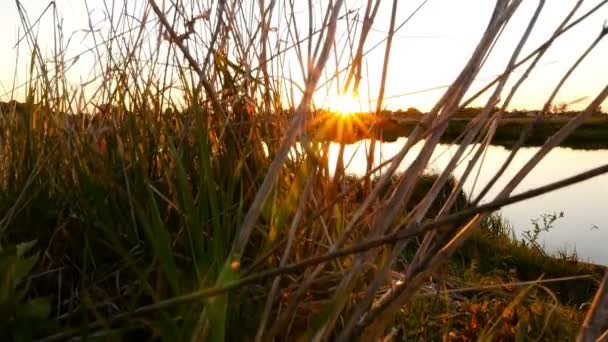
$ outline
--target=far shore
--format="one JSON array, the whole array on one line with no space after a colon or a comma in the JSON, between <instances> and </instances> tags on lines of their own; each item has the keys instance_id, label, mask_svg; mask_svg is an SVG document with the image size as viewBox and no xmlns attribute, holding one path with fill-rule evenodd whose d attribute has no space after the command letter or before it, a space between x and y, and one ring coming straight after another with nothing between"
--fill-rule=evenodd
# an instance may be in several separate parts
<instances>
[{"instance_id":1,"label":"far shore","mask_svg":"<svg viewBox=\"0 0 608 342\"><path fill-rule=\"evenodd\" d=\"M309 131L316 140L334 141L340 143L351 144L362 140L374 138L384 142L393 142L402 137L407 137L419 123L423 113L391 112L385 112L378 116L368 113L358 113L347 116L331 113L321 113L308 127ZM560 146L578 149L608 149L608 114L599 112L594 114L581 125L563 142ZM509 148L515 144L524 128L534 121L538 112L525 112L505 113L498 123L498 127L492 141L492 145L499 145ZM532 134L527 137L524 146L540 146L575 116L578 112L565 113L544 115L534 128ZM441 139L442 143L452 143L458 140L476 113L476 109L471 109L466 112L457 114L449 123Z\"/></svg>"},{"instance_id":2,"label":"far shore","mask_svg":"<svg viewBox=\"0 0 608 342\"><path fill-rule=\"evenodd\" d=\"M408 137L425 114L413 108L403 111L383 111L379 115L364 112L346 115L324 111L318 111L308 123L307 128L314 140L351 144L364 140L373 138L383 142L393 142L402 137ZM588 118L571 134L559 145L575 149L608 149L608 114L598 111ZM492 144L510 148L515 144L524 128L536 120L539 111L512 111L503 114L498 123L498 127L492 140ZM531 147L543 145L545 141L580 112L563 111L558 113L545 114L535 126L532 133L526 138L524 146ZM459 140L473 118L480 113L480 108L465 108L451 119L441 138L441 143L453 143ZM96 105L94 111L88 115L81 113L72 115L62 112L60 114L66 115L70 122L80 120L87 122L96 118L110 116L121 111L115 110L111 104ZM16 114L35 110L40 104L31 105L16 101L0 102L0 113L4 116L12 112ZM188 113L187 108L179 113Z\"/></svg>"}]
</instances>

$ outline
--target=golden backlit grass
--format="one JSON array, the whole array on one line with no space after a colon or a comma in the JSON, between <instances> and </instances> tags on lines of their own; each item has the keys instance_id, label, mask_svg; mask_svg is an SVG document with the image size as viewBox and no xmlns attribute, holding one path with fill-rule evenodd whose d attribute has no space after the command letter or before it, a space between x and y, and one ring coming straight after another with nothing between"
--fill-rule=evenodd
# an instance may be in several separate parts
<instances>
[{"instance_id":1,"label":"golden backlit grass","mask_svg":"<svg viewBox=\"0 0 608 342\"><path fill-rule=\"evenodd\" d=\"M322 340L375 340L392 334L420 338L466 338L574 336L583 317L558 292L535 280L551 269L553 278L575 275L583 297L596 289L597 270L560 262L550 268L530 250L500 234L485 240L489 246L508 246L500 253L518 256L520 271L530 271L529 278L496 265L496 275L476 270L474 253L486 257L487 248L469 249L495 211L538 162L594 113L608 95L608 87L550 138L486 208L477 199L463 200L462 183L472 172L496 133L495 126L510 101L506 99L496 111L507 81L516 65L541 57L556 38L585 18L572 19L582 2L577 2L552 37L526 57L519 53L530 32L524 33L501 77L490 83L489 102L462 131L452 161L439 174L429 178L425 170L451 119L470 101L464 96L520 1L497 1L495 12L463 70L429 113L424 115L396 156L379 167L369 152L366 175L355 179L345 174L344 144L338 144L337 166L329 163L330 142L308 135L307 125L319 113L311 99L326 81L356 93L364 61L366 38L379 1L368 1L365 25L345 28L350 39L336 47L336 26L350 15L337 0L332 7L308 8L309 13L324 11L324 21L301 38L303 23L294 19L279 28L272 26L271 14L290 18L294 3L218 4L209 11L174 3L164 9L152 0L139 9L105 7L111 30L85 30L103 42L90 50L95 60L93 77L74 91L63 71L74 60L66 60L64 35L55 35L53 59L45 60L25 10L17 3L31 51L25 94L19 106L0 106L0 272L6 276L0 287L1 333L14 340L64 340L75 336L106 339L221 340L281 340L295 337ZM475 287L464 281L490 278L514 291L472 291L477 295L453 300L446 291L431 299L425 291L444 267L460 270L438 282L439 286ZM478 146L461 180L452 178L452 172L474 144ZM424 145L404 174L394 172L418 141ZM386 39L380 97L386 78L392 33ZM606 172L601 168L582 174L568 184ZM297 61L301 79L285 64L289 57ZM529 24L530 31L544 5L542 1ZM348 63L339 59L333 51L346 51ZM456 282L448 277L469 271ZM595 318L595 306L590 305L588 317ZM513 155L524 142L512 144ZM581 332L594 331L595 322ZM390 31L395 30L395 10ZM570 322L561 327L551 322Z\"/></svg>"}]
</instances>

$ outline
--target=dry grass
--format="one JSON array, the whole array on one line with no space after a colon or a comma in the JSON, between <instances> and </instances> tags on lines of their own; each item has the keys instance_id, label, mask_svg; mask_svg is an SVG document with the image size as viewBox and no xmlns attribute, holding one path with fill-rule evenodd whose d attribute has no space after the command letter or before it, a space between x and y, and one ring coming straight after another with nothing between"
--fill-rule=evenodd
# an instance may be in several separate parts
<instances>
[{"instance_id":1,"label":"dry grass","mask_svg":"<svg viewBox=\"0 0 608 342\"><path fill-rule=\"evenodd\" d=\"M340 145L337 166L329 163L330 143L312 140L304 127L315 114L313 95L334 86L356 92L364 68L367 37L381 0L367 0L362 27L342 1L309 3L305 11L323 14L321 23L307 23L293 16L295 1L223 2L204 9L195 3L149 1L138 8L105 6L108 32L91 27L86 36L95 41L92 79L73 92L63 71L75 62L63 54L68 43L61 31L55 34L53 58L45 60L27 11L17 2L31 56L25 101L19 106L1 106L0 269L10 274L0 288L0 307L9 319L0 328L14 339L63 340L76 335L103 338L187 340L279 340L296 335L308 340L378 340L401 324L429 331L423 319L431 302L418 298L422 287L478 230L491 213L509 201L520 201L530 197L510 197L513 190L546 155L595 112L608 95L608 87L595 95L587 108L571 118L508 183L496 199L481 207L477 198L463 206L461 187L466 178L483 166L483 156L513 95L552 43L607 2L603 1L586 13L577 13L583 1L578 1L549 40L526 57L520 54L546 3L540 2L501 76L488 85L489 101L464 129L451 162L421 190L426 168L450 121L472 100L465 96L510 19L518 11L521 0L498 0L493 14L476 47L455 81L414 129L399 153L380 170L369 156L367 175L356 182L344 175L344 147ZM535 284L486 308L486 300L465 302L465 311L482 314L486 329L475 329L476 337L527 336L523 322L498 323L500 311L510 319L542 284ZM528 194L537 195L607 172L606 166ZM396 176L397 165L411 152L412 145L423 140L423 148L407 171ZM475 142L473 158L462 178L454 181L451 173ZM385 52L385 76L396 15L393 10ZM573 63L572 71L608 32L604 27L596 41ZM534 327L541 326L547 314L525 313ZM401 265L402 281L387 288L391 273ZM570 74L570 70L549 94L546 109ZM584 329L595 332L601 317L595 316ZM522 76L512 72L525 61L532 61ZM525 132L512 149L513 156L524 142ZM418 312L413 319L402 322L404 312ZM506 82L511 79L518 85L506 91ZM382 99L385 78L377 85ZM348 40L337 39L337 31L347 34ZM471 329L471 318L462 335Z\"/></svg>"}]
</instances>

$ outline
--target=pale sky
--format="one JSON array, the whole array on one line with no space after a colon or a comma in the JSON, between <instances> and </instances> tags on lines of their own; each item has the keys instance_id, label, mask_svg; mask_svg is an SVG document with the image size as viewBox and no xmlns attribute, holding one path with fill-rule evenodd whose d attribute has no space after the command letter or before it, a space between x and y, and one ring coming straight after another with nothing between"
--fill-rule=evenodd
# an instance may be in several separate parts
<instances>
[{"instance_id":1,"label":"pale sky","mask_svg":"<svg viewBox=\"0 0 608 342\"><path fill-rule=\"evenodd\" d=\"M400 96L450 84L463 67L480 38L492 12L495 1L485 0L431 0L398 32L394 39L385 94L385 107L392 109L415 107L428 110L445 89L441 88L412 95ZM540 108L555 84L578 57L597 36L608 17L608 4L558 40L541 61L512 102L514 108ZM6 100L10 97L15 73L18 86L26 80L30 54L26 44L22 44L18 52L14 47L23 32L15 2L5 0L0 11L0 30L3 34L0 58L0 99ZM608 41L603 41L574 73L558 96L555 102L570 102L585 96L594 97L608 82ZM517 43L539 1L524 0L480 74L474 87L479 87L502 71L514 47ZM89 35L84 35L89 20L84 0L56 0L57 11L62 23L65 44L72 37L66 53L67 57L76 56L94 44ZM574 4L576 0L548 0L522 57L548 38ZM370 85L370 98L376 98L381 75L384 46L382 45L367 56L362 83L362 97L368 99L366 86ZM384 38L388 29L392 0L383 0L367 44L367 49ZM82 56L67 76L75 86L89 79L95 64L91 53ZM43 52L52 55L54 27L51 9L42 18L37 31ZM89 0L91 20L95 28L105 31L103 1ZM397 25L405 20L420 4L421 0L401 0L398 8ZM42 1L25 1L31 23L37 19L49 3ZM307 1L296 0L297 5L302 7L295 15L302 28L301 34L307 33L308 15L304 9ZM362 18L367 0L346 0L347 9L358 9ZM278 27L275 37L285 33L285 19L277 15L273 21ZM128 0L127 4L138 16L145 1ZM339 49L344 49L344 21L341 22L337 36ZM587 0L574 19L601 1ZM316 0L317 8L314 23L322 20L318 10L327 2ZM335 69L335 61L330 61L327 71L332 74ZM578 110L588 102L581 102L572 107ZM116 0L117 8L127 0ZM209 1L197 1L204 8ZM278 0L278 12L285 1ZM300 84L301 78L292 76ZM298 75L298 68L291 71ZM608 104L604 103L604 110L608 109Z\"/></svg>"}]
</instances>

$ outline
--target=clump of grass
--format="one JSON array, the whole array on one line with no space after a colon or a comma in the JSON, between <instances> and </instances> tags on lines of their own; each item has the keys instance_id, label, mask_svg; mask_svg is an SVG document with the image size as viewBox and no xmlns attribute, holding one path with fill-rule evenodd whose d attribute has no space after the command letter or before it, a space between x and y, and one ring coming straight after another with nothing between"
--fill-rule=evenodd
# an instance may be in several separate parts
<instances>
[{"instance_id":1,"label":"clump of grass","mask_svg":"<svg viewBox=\"0 0 608 342\"><path fill-rule=\"evenodd\" d=\"M558 306L537 297L543 293L542 289L534 289L524 300L514 303L515 294L502 291L495 291L491 293L478 293L465 299L458 300L440 295L429 296L414 299L411 305L401 313L397 319L396 338L407 340L411 339L420 340L475 340L483 337L497 340L518 338L522 339L559 340L570 340L575 338L582 321L583 315L577 308L569 306Z\"/></svg>"},{"instance_id":2,"label":"clump of grass","mask_svg":"<svg viewBox=\"0 0 608 342\"><path fill-rule=\"evenodd\" d=\"M604 272L604 267L564 260L558 257L549 256L516 238L513 229L505 219L496 214L485 220L480 231L476 232L433 276L409 306L400 312L396 324L393 328L396 338L430 340L447 339L466 340L482 338L498 339L525 338L548 340L575 340L584 317L586 307ZM536 279L554 279L560 277L572 277L569 281L534 285ZM407 263L415 249L403 255L403 262Z\"/></svg>"},{"instance_id":3,"label":"clump of grass","mask_svg":"<svg viewBox=\"0 0 608 342\"><path fill-rule=\"evenodd\" d=\"M454 256L464 264L474 263L476 272L483 274L494 274L500 277L511 277L515 279L525 281L537 279L541 276L545 278L555 278L569 276L591 275L588 279L583 279L572 282L547 285L562 302L567 304L580 305L588 301L595 291L598 279L602 276L604 271L603 267L570 259L565 259L557 255L547 255L547 253L516 238L512 228L502 217L497 215L489 218L484 225L482 230L475 234Z\"/></svg>"}]
</instances>

